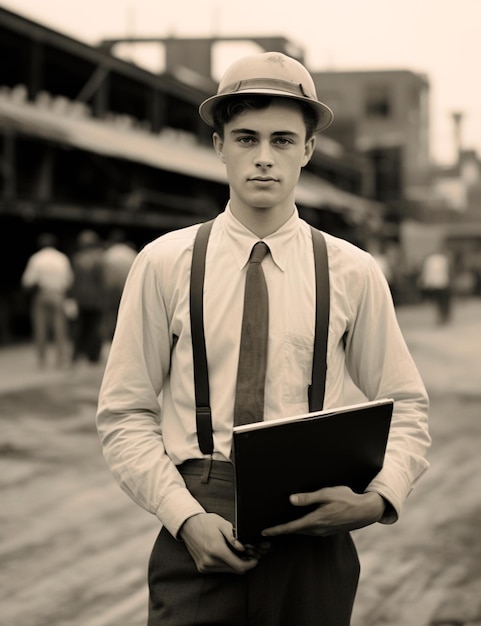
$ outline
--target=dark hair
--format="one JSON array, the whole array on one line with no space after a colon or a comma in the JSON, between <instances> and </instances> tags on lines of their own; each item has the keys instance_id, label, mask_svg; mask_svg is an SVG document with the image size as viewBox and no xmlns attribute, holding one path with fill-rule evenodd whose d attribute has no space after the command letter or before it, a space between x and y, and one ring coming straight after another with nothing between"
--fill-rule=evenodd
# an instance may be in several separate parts
<instances>
[{"instance_id":1,"label":"dark hair","mask_svg":"<svg viewBox=\"0 0 481 626\"><path fill-rule=\"evenodd\" d=\"M41 249L47 247L52 247L57 248L58 242L56 235L52 233L48 232L44 232L39 235L37 241L37 247Z\"/></svg>"},{"instance_id":2,"label":"dark hair","mask_svg":"<svg viewBox=\"0 0 481 626\"><path fill-rule=\"evenodd\" d=\"M280 97L265 95L256 95L254 96L232 96L219 101L213 111L213 121L215 130L223 137L224 125L229 122L238 115L249 110L261 110L266 108L276 99L280 99ZM291 99L289 99L299 106L303 117L306 129L306 140L310 139L314 134L318 122L317 115L313 109L305 102Z\"/></svg>"}]
</instances>

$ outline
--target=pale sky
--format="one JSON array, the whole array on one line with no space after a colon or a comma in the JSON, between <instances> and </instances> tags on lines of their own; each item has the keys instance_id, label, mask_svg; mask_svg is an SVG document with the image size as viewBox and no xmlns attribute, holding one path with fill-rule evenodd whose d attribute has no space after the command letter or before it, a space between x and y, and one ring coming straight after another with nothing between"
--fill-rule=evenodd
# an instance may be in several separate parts
<instances>
[{"instance_id":1,"label":"pale sky","mask_svg":"<svg viewBox=\"0 0 481 626\"><path fill-rule=\"evenodd\" d=\"M481 0L332 0L328 2L322 0L223 0L0 0L0 5L70 36L92 44L104 38L124 36L212 36L277 35L286 37L304 49L307 66L313 71L361 69L405 69L427 75L430 84L431 152L434 159L443 164L450 164L454 158L454 133L451 115L453 111L463 111L462 141L464 149L476 149L481 158L481 87L479 63L481 59ZM215 70L218 76L236 56L244 54L244 48L227 51L224 46L217 54Z\"/></svg>"}]
</instances>

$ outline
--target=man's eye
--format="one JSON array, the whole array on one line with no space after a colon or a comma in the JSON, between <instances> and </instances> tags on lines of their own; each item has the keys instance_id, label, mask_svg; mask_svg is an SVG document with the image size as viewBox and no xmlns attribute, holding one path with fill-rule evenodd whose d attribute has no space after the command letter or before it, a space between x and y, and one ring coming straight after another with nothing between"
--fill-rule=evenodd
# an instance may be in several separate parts
<instances>
[{"instance_id":1,"label":"man's eye","mask_svg":"<svg viewBox=\"0 0 481 626\"><path fill-rule=\"evenodd\" d=\"M255 138L250 136L246 136L244 137L239 137L238 140L241 143L245 144L249 144L255 142Z\"/></svg>"},{"instance_id":2,"label":"man's eye","mask_svg":"<svg viewBox=\"0 0 481 626\"><path fill-rule=\"evenodd\" d=\"M275 143L282 145L287 145L291 143L291 140L287 138L283 137L279 137L275 139Z\"/></svg>"}]
</instances>

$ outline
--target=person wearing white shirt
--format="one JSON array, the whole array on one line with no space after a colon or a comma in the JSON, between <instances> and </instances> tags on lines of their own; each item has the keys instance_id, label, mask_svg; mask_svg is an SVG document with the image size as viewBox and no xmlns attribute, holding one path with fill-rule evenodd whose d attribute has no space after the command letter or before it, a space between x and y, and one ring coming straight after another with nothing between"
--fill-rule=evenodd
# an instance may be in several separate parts
<instances>
[{"instance_id":1,"label":"person wearing white shirt","mask_svg":"<svg viewBox=\"0 0 481 626\"><path fill-rule=\"evenodd\" d=\"M199 225L169 233L148 244L137 256L127 279L119 311L118 321L99 397L97 423L105 458L119 484L139 505L158 517L162 528L152 552L149 567L149 626L198 624L282 626L301 625L348 626L358 582L359 560L349 531L377 522L395 523L413 484L427 468L426 453L430 444L427 423L428 397L400 331L387 283L373 257L347 242L324 233L329 260L330 302L325 408L344 405L345 367L368 399L391 397L396 403L384 466L362 495L343 485L306 494L292 495L291 502L299 508L299 519L264 531L266 542L256 546L242 546L233 534L234 489L231 456L234 404L246 268L252 245L263 240L270 250L262 263L269 296L269 328L264 420L307 412L312 359L315 324L315 275L310 227L299 217L294 198L300 172L312 156L316 135L332 121L332 111L317 99L311 77L300 63L277 52L246 57L231 66L220 83L218 94L201 105L200 114L214 129L214 149L226 166L231 196L225 211L215 219L207 250L204 292L204 318L214 444L211 471L206 481L202 468L205 459L197 439L189 294L192 249Z\"/></svg>"},{"instance_id":2,"label":"person wearing white shirt","mask_svg":"<svg viewBox=\"0 0 481 626\"><path fill-rule=\"evenodd\" d=\"M41 367L45 366L50 332L52 333L56 354L56 361L58 366L67 365L69 358L69 347L68 322L65 309L67 294L73 283L73 271L68 256L58 250L56 237L50 233L44 233L39 236L38 244L39 250L30 257L21 278L21 284L27 290L32 292L32 302L31 309L34 340L38 358L38 362Z\"/></svg>"},{"instance_id":3,"label":"person wearing white shirt","mask_svg":"<svg viewBox=\"0 0 481 626\"><path fill-rule=\"evenodd\" d=\"M452 305L452 265L450 255L441 249L440 249L426 256L422 265L419 280L420 286L428 298L433 301L437 312L437 319L440 324L444 324L450 321Z\"/></svg>"}]
</instances>

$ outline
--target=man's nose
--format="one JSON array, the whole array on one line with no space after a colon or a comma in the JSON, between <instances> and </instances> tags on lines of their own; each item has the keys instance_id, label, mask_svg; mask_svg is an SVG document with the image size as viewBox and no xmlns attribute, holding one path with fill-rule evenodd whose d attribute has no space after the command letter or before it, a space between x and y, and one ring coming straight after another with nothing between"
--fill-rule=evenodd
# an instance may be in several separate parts
<instances>
[{"instance_id":1,"label":"man's nose","mask_svg":"<svg viewBox=\"0 0 481 626\"><path fill-rule=\"evenodd\" d=\"M273 165L274 161L272 151L272 147L269 142L260 142L259 144L257 153L255 157L255 162L258 167L269 167Z\"/></svg>"}]
</instances>

